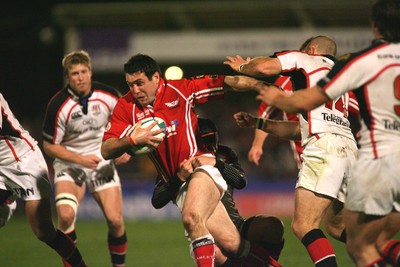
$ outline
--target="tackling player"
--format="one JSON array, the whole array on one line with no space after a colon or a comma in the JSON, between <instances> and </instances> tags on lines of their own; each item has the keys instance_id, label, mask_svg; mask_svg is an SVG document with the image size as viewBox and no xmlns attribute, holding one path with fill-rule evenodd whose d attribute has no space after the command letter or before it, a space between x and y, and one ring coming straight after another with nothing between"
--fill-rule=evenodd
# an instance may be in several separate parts
<instances>
[{"instance_id":1,"label":"tackling player","mask_svg":"<svg viewBox=\"0 0 400 267\"><path fill-rule=\"evenodd\" d=\"M71 266L82 267L86 266L78 249L72 240L62 232L54 227L51 209L51 203L52 189L50 183L47 165L42 153L37 144L37 141L32 138L28 131L23 128L11 110L7 102L0 92L0 108L1 112L0 121L0 227L2 227L9 221L16 206L16 198L21 198L24 202L25 214L36 237L53 249Z\"/></svg>"},{"instance_id":2,"label":"tackling player","mask_svg":"<svg viewBox=\"0 0 400 267\"><path fill-rule=\"evenodd\" d=\"M389 240L399 231L400 207L400 102L400 0L378 0L372 7L372 29L375 39L370 47L358 52L342 56L333 69L313 86L304 90L300 90L289 96L274 87L258 82L254 86L259 92L258 99L289 112L305 112L324 104L352 90L356 96L360 107L361 123L359 156L351 171L351 178L349 182L344 217L347 233L347 250L357 266L384 266L388 263L394 266L400 266L400 240Z\"/></svg>"},{"instance_id":3,"label":"tackling player","mask_svg":"<svg viewBox=\"0 0 400 267\"><path fill-rule=\"evenodd\" d=\"M209 151L216 155L215 165L221 173L228 185L228 189L225 193L221 200L232 221L240 232L241 236L246 239L262 246L269 251L275 260L278 260L284 244L284 228L283 223L278 217L262 215L253 216L246 219L241 216L238 211L233 196L233 189L241 189L245 187L247 183L247 179L238 159L237 154L230 148L219 143L219 139L217 127L211 120L203 118L198 118L201 137ZM190 175L191 170L180 170L177 175L176 183L172 184L171 182L165 183L159 176L153 193L152 202L153 206L158 209L163 207L170 201L174 201L181 185L186 178L178 176ZM216 261L218 267L231 266L235 264L235 259L228 258L219 250L217 250ZM201 165L209 162L200 162Z\"/></svg>"}]
</instances>

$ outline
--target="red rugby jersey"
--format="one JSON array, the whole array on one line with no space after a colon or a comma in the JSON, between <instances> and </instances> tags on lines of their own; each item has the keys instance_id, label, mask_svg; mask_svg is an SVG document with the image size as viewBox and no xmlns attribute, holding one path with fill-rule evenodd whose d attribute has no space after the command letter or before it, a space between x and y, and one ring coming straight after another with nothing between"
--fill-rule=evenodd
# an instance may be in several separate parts
<instances>
[{"instance_id":1,"label":"red rugby jersey","mask_svg":"<svg viewBox=\"0 0 400 267\"><path fill-rule=\"evenodd\" d=\"M150 159L152 160L160 175L164 180L168 180L176 174L182 161L196 155L205 154L210 152L206 152L199 136L199 130L197 116L194 109L194 105L205 103L211 99L221 99L225 95L223 87L225 76L217 75L206 75L194 78L175 80L167 80L161 79L156 93L156 97L154 103L145 107L136 102L132 94L129 91L124 97L120 98L113 112L110 122L110 127L104 134L103 140L114 137L119 138L124 136L126 129L135 124L142 119L148 117L160 117L166 122L167 128L167 134L164 140L155 151L149 154Z\"/></svg>"}]
</instances>

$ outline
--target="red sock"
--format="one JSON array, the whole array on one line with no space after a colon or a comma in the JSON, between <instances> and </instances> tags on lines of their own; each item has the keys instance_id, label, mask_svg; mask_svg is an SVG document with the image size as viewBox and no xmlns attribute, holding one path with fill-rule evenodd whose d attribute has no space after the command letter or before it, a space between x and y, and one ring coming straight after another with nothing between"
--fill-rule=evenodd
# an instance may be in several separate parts
<instances>
[{"instance_id":1,"label":"red sock","mask_svg":"<svg viewBox=\"0 0 400 267\"><path fill-rule=\"evenodd\" d=\"M215 244L213 239L211 235L206 235L208 236L201 237L193 241L192 240L191 246L193 253L193 257L196 263L196 267L214 267L215 261Z\"/></svg>"},{"instance_id":2,"label":"red sock","mask_svg":"<svg viewBox=\"0 0 400 267\"><path fill-rule=\"evenodd\" d=\"M383 252L383 257L386 262L394 266L400 266L400 241L398 240L392 240L386 246Z\"/></svg>"},{"instance_id":3,"label":"red sock","mask_svg":"<svg viewBox=\"0 0 400 267\"><path fill-rule=\"evenodd\" d=\"M108 235L108 246L111 257L112 266L115 267L124 267L125 265L125 259L127 248L127 237L125 232L121 237L114 237L110 235Z\"/></svg>"},{"instance_id":4,"label":"red sock","mask_svg":"<svg viewBox=\"0 0 400 267\"><path fill-rule=\"evenodd\" d=\"M329 241L320 229L313 229L304 236L301 241L306 248L313 262L316 267L337 267L336 256L333 247Z\"/></svg>"}]
</instances>

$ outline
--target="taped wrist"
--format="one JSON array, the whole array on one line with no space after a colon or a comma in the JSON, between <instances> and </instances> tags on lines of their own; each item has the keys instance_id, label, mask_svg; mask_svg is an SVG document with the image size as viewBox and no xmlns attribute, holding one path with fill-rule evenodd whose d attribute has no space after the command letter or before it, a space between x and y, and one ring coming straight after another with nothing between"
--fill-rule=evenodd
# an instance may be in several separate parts
<instances>
[{"instance_id":1,"label":"taped wrist","mask_svg":"<svg viewBox=\"0 0 400 267\"><path fill-rule=\"evenodd\" d=\"M216 163L215 167L219 170L221 174L227 183L236 189L240 189L244 188L247 184L247 180L245 176L243 171L238 169L231 165L227 164L222 161L218 159L216 159Z\"/></svg>"},{"instance_id":2,"label":"taped wrist","mask_svg":"<svg viewBox=\"0 0 400 267\"><path fill-rule=\"evenodd\" d=\"M256 121L256 128L264 131L265 127L267 123L266 120L265 120L262 118L257 118Z\"/></svg>"}]
</instances>

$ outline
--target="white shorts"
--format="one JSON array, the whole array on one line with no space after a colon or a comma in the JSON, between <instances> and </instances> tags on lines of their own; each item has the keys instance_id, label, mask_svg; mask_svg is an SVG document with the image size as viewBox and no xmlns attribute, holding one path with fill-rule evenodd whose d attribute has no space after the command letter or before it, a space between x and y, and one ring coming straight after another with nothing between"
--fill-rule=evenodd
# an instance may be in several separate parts
<instances>
[{"instance_id":1,"label":"white shorts","mask_svg":"<svg viewBox=\"0 0 400 267\"><path fill-rule=\"evenodd\" d=\"M352 211L362 212L368 215L379 215L381 216L389 214L393 209L400 212L400 153L385 156L377 159L367 158L360 155L351 171L351 178L349 182L347 198L345 203L345 207Z\"/></svg>"},{"instance_id":2,"label":"white shorts","mask_svg":"<svg viewBox=\"0 0 400 267\"><path fill-rule=\"evenodd\" d=\"M90 192L96 192L101 191L108 188L115 187L121 187L120 179L114 164L113 160L103 160L100 162L95 170L83 167L80 165L65 162L59 160L55 160L53 164L54 170L54 183L61 181L70 181L74 182L79 181L85 182Z\"/></svg>"},{"instance_id":3,"label":"white shorts","mask_svg":"<svg viewBox=\"0 0 400 267\"><path fill-rule=\"evenodd\" d=\"M202 170L206 172L214 181L218 188L222 191L221 197L221 199L227 189L227 184L225 180L222 176L220 172L216 167L209 165L204 165L195 169L195 171L200 170ZM184 182L181 186L178 192L175 203L182 212L183 205L186 195L188 186L188 182Z\"/></svg>"},{"instance_id":4,"label":"white shorts","mask_svg":"<svg viewBox=\"0 0 400 267\"><path fill-rule=\"evenodd\" d=\"M34 151L29 151L22 156L19 160L9 165L0 167L0 189L12 191L14 196L20 198L25 201L34 200L39 200L43 198L50 198L52 195L52 188L49 180L48 169L46 162L41 151L37 145Z\"/></svg>"},{"instance_id":5,"label":"white shorts","mask_svg":"<svg viewBox=\"0 0 400 267\"><path fill-rule=\"evenodd\" d=\"M345 198L347 183L351 167L355 162L357 154L357 147L355 141L346 137L335 134L322 134L319 139L315 137L308 142L303 151L302 158L303 162L300 170L298 180L296 184L296 188L301 187L316 193L328 196L338 200L344 203Z\"/></svg>"}]
</instances>

